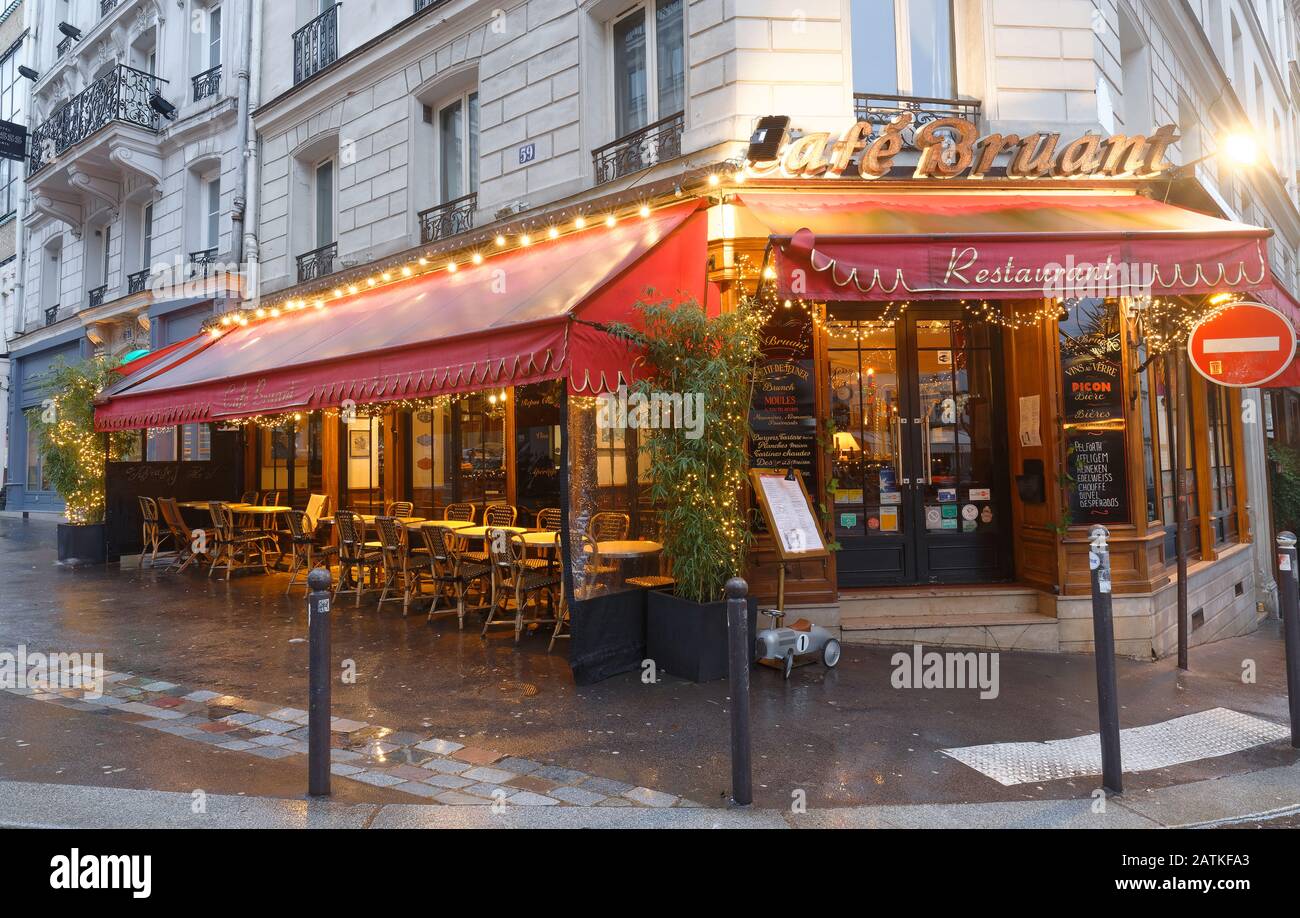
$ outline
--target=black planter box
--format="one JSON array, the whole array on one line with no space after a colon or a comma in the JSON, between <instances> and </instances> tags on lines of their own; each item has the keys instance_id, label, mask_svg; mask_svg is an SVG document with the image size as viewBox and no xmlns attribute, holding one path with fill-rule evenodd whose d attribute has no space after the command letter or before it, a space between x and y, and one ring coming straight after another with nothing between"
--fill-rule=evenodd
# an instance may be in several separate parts
<instances>
[{"instance_id":1,"label":"black planter box","mask_svg":"<svg viewBox=\"0 0 1300 918\"><path fill-rule=\"evenodd\" d=\"M655 663L656 669L698 683L717 680L728 677L728 637L726 600L701 605L666 592L652 591L647 594L646 621L646 655ZM748 642L751 662L756 658L757 599L751 596L747 598Z\"/></svg>"},{"instance_id":2,"label":"black planter box","mask_svg":"<svg viewBox=\"0 0 1300 918\"><path fill-rule=\"evenodd\" d=\"M102 564L106 563L106 524L72 524L60 523L57 528L58 562L72 565L81 565Z\"/></svg>"},{"instance_id":3,"label":"black planter box","mask_svg":"<svg viewBox=\"0 0 1300 918\"><path fill-rule=\"evenodd\" d=\"M645 625L646 590L630 590L571 602L569 661L576 685L591 685L618 674L638 670L646 656Z\"/></svg>"}]
</instances>

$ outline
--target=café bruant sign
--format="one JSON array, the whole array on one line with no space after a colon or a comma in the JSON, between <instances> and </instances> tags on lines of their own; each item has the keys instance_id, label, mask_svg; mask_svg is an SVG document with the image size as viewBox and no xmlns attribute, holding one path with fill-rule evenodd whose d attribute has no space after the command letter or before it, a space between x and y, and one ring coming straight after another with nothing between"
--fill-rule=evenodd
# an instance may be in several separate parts
<instances>
[{"instance_id":1,"label":"caf\u00e9 bruant sign","mask_svg":"<svg viewBox=\"0 0 1300 918\"><path fill-rule=\"evenodd\" d=\"M1007 156L1005 174L1014 178L1144 177L1159 174L1172 166L1164 157L1168 148L1179 140L1176 124L1163 125L1149 135L1099 135L1089 133L1063 144L1060 133L1039 132L1025 135L992 133L980 137L976 126L965 118L941 117L916 128L909 141L905 133L913 130L913 113L901 112L877 132L871 122L859 121L837 138L829 132L810 132L793 139L783 135L772 159L749 159L749 172L755 176L837 178L855 171L862 178L876 179L889 174L896 156L910 146L919 151L914 178L985 178L1001 157ZM757 133L751 144L751 157L759 137Z\"/></svg>"}]
</instances>

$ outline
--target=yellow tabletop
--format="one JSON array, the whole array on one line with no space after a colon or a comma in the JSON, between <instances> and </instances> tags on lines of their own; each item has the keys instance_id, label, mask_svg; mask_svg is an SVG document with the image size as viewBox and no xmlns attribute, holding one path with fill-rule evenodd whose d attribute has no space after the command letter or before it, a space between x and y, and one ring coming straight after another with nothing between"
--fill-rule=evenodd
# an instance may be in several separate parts
<instances>
[{"instance_id":1,"label":"yellow tabletop","mask_svg":"<svg viewBox=\"0 0 1300 918\"><path fill-rule=\"evenodd\" d=\"M544 548L555 547L558 532L548 530L546 531L540 531L524 532L523 539L527 547Z\"/></svg>"},{"instance_id":2,"label":"yellow tabletop","mask_svg":"<svg viewBox=\"0 0 1300 918\"><path fill-rule=\"evenodd\" d=\"M427 526L440 527L454 530L458 530L475 527L475 523L469 521L453 520L427 520L421 524Z\"/></svg>"},{"instance_id":3,"label":"yellow tabletop","mask_svg":"<svg viewBox=\"0 0 1300 918\"><path fill-rule=\"evenodd\" d=\"M489 530L505 530L509 532L524 533L528 531L526 527L504 526L473 526L456 530L456 534L467 538L480 539L485 538Z\"/></svg>"},{"instance_id":4,"label":"yellow tabletop","mask_svg":"<svg viewBox=\"0 0 1300 918\"><path fill-rule=\"evenodd\" d=\"M660 543L648 540L610 540L597 542L598 551L601 556L613 558L634 558L658 553L663 551L663 547Z\"/></svg>"},{"instance_id":5,"label":"yellow tabletop","mask_svg":"<svg viewBox=\"0 0 1300 918\"><path fill-rule=\"evenodd\" d=\"M230 504L229 508L233 511L241 515L269 515L287 512L294 508L287 506L276 506L241 504Z\"/></svg>"}]
</instances>

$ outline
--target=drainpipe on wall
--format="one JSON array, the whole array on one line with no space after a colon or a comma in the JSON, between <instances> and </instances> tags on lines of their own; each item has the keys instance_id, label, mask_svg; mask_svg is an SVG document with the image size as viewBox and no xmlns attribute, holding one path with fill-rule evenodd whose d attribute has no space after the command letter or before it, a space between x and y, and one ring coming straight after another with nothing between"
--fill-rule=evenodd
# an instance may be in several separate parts
<instances>
[{"instance_id":1,"label":"drainpipe on wall","mask_svg":"<svg viewBox=\"0 0 1300 918\"><path fill-rule=\"evenodd\" d=\"M239 73L238 108L238 145L241 152L237 183L242 189L242 202L236 204L233 252L236 261L244 270L245 285L244 294L245 302L258 300L260 296L258 229L259 178L256 132L252 123L252 113L259 103L262 18L262 0L247 0L245 21L246 37Z\"/></svg>"}]
</instances>

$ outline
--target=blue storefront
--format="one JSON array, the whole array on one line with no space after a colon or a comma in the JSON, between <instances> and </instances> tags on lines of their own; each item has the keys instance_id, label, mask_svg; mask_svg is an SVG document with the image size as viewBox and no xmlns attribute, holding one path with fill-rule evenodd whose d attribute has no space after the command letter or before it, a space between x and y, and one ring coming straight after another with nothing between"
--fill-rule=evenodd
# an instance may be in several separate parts
<instances>
[{"instance_id":1,"label":"blue storefront","mask_svg":"<svg viewBox=\"0 0 1300 918\"><path fill-rule=\"evenodd\" d=\"M9 454L6 458L7 510L62 512L64 503L49 486L44 474L43 463L29 430L25 411L39 407L48 395L48 382L50 369L60 359L72 363L82 359L89 345L82 328L78 326L56 336L10 353L11 397L9 405Z\"/></svg>"}]
</instances>

